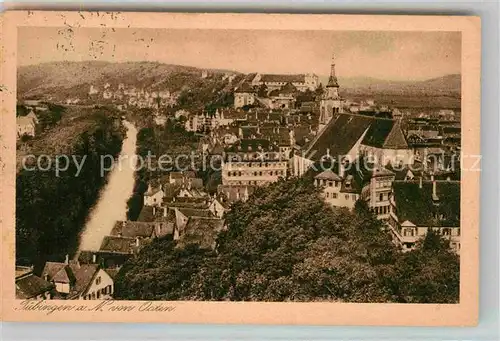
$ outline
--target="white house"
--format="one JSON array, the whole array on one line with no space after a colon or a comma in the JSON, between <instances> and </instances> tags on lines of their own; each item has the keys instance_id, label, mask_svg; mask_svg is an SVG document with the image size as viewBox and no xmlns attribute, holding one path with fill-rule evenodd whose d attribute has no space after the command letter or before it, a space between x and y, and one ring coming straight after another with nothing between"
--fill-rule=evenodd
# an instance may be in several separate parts
<instances>
[{"instance_id":1,"label":"white house","mask_svg":"<svg viewBox=\"0 0 500 341\"><path fill-rule=\"evenodd\" d=\"M163 190L161 185L158 187L153 188L150 184L146 193L144 193L144 206L158 206L162 204L163 202L163 198L165 194Z\"/></svg>"},{"instance_id":2,"label":"white house","mask_svg":"<svg viewBox=\"0 0 500 341\"><path fill-rule=\"evenodd\" d=\"M17 130L17 134L18 138L24 136L22 135L35 136L35 129L36 125L35 121L33 117L23 116L18 116L16 119Z\"/></svg>"}]
</instances>

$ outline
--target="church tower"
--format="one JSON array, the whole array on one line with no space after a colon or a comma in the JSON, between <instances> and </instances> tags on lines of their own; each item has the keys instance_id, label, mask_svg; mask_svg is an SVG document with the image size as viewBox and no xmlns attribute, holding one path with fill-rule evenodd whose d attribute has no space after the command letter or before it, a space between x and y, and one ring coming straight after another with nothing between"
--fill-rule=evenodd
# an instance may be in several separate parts
<instances>
[{"instance_id":1,"label":"church tower","mask_svg":"<svg viewBox=\"0 0 500 341\"><path fill-rule=\"evenodd\" d=\"M326 86L325 91L321 99L320 104L320 112L319 129L320 131L325 127L335 114L343 112L342 104L342 100L339 95L339 86L335 70L335 60L333 55L332 57L331 68L328 83Z\"/></svg>"}]
</instances>

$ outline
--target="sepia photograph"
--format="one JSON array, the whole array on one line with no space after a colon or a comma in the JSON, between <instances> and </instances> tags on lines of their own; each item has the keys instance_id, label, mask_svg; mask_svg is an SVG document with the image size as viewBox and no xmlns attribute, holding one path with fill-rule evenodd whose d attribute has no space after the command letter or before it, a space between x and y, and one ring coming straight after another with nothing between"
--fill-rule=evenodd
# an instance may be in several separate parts
<instances>
[{"instance_id":1,"label":"sepia photograph","mask_svg":"<svg viewBox=\"0 0 500 341\"><path fill-rule=\"evenodd\" d=\"M462 235L477 239L477 226L464 223L464 175L479 178L480 156L464 149L468 142L462 133L467 119L479 120L479 108L464 108L464 36L461 30L314 29L237 28L85 26L71 24L17 27L15 70L15 220L11 267L15 267L15 296L23 310L65 314L65 310L76 313L78 309L68 305L52 306L51 301L94 301L92 310L127 311L127 301L141 301L138 311L167 312L177 309L161 302L198 302L377 303L461 305L461 257L468 252ZM80 12L71 18L99 20L92 12ZM478 212L469 213L473 224Z\"/></svg>"}]
</instances>

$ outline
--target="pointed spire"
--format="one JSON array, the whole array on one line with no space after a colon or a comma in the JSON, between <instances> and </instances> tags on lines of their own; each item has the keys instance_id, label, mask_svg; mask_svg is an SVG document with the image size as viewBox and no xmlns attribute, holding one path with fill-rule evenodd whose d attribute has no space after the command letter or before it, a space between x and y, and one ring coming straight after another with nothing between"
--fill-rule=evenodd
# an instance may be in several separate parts
<instances>
[{"instance_id":1,"label":"pointed spire","mask_svg":"<svg viewBox=\"0 0 500 341\"><path fill-rule=\"evenodd\" d=\"M335 57L333 53L332 56L331 69L329 79L327 86L328 87L339 87L338 81L336 76L335 67Z\"/></svg>"}]
</instances>

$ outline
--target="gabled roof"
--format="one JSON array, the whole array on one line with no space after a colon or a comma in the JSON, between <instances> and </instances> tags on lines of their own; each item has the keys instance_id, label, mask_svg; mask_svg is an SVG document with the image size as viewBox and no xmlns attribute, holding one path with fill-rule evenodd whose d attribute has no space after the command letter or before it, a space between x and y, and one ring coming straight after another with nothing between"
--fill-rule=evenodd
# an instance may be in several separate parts
<instances>
[{"instance_id":1,"label":"gabled roof","mask_svg":"<svg viewBox=\"0 0 500 341\"><path fill-rule=\"evenodd\" d=\"M305 75L303 74L262 74L261 77L261 82L277 82L286 83L290 82L295 83L301 83L305 82Z\"/></svg>"},{"instance_id":2,"label":"gabled roof","mask_svg":"<svg viewBox=\"0 0 500 341\"><path fill-rule=\"evenodd\" d=\"M185 227L184 232L178 244L181 247L188 244L198 244L202 248L210 249L214 248L217 236L219 232L223 229L224 225L224 220L216 218L211 218L191 217Z\"/></svg>"},{"instance_id":3,"label":"gabled roof","mask_svg":"<svg viewBox=\"0 0 500 341\"><path fill-rule=\"evenodd\" d=\"M393 176L396 174L384 167L379 166L375 166L372 171L372 177L387 176Z\"/></svg>"},{"instance_id":4,"label":"gabled roof","mask_svg":"<svg viewBox=\"0 0 500 341\"><path fill-rule=\"evenodd\" d=\"M23 126L28 125L35 125L35 122L33 118L32 117L24 116L18 116L16 119L16 124L19 125Z\"/></svg>"},{"instance_id":5,"label":"gabled roof","mask_svg":"<svg viewBox=\"0 0 500 341\"><path fill-rule=\"evenodd\" d=\"M288 82L279 90L279 94L293 94L297 92L297 89L292 83Z\"/></svg>"},{"instance_id":6,"label":"gabled roof","mask_svg":"<svg viewBox=\"0 0 500 341\"><path fill-rule=\"evenodd\" d=\"M60 271L64 269L66 265L65 263L55 262L46 262L44 268L42 272L42 276L43 278L47 275L50 280L52 280Z\"/></svg>"},{"instance_id":7,"label":"gabled roof","mask_svg":"<svg viewBox=\"0 0 500 341\"><path fill-rule=\"evenodd\" d=\"M375 119L366 134L361 144L378 148L393 149L404 149L409 148L405 138L400 125L399 120L382 119L378 118L380 119Z\"/></svg>"},{"instance_id":8,"label":"gabled roof","mask_svg":"<svg viewBox=\"0 0 500 341\"><path fill-rule=\"evenodd\" d=\"M417 226L408 220L404 221L401 225L403 227L413 227Z\"/></svg>"},{"instance_id":9,"label":"gabled roof","mask_svg":"<svg viewBox=\"0 0 500 341\"><path fill-rule=\"evenodd\" d=\"M75 279L75 284L72 293L79 294L83 293L87 288L90 284L98 270L99 270L99 266L96 264L76 264L72 263L74 264L70 264L71 271L73 272Z\"/></svg>"},{"instance_id":10,"label":"gabled roof","mask_svg":"<svg viewBox=\"0 0 500 341\"><path fill-rule=\"evenodd\" d=\"M210 217L212 216L212 212L207 209L198 209L194 208L180 207L181 208L177 208L182 214L189 218L190 217Z\"/></svg>"},{"instance_id":11,"label":"gabled roof","mask_svg":"<svg viewBox=\"0 0 500 341\"><path fill-rule=\"evenodd\" d=\"M362 137L364 132L369 128L374 119L366 116L346 114L339 114L330 121L320 134L307 149L306 156L314 161L318 161L324 156L328 154L327 149L332 157L342 156L348 153L354 146L358 140Z\"/></svg>"},{"instance_id":12,"label":"gabled roof","mask_svg":"<svg viewBox=\"0 0 500 341\"><path fill-rule=\"evenodd\" d=\"M55 288L53 284L31 273L18 278L15 282L16 286L16 298L21 299L30 299L49 291Z\"/></svg>"},{"instance_id":13,"label":"gabled roof","mask_svg":"<svg viewBox=\"0 0 500 341\"><path fill-rule=\"evenodd\" d=\"M133 238L137 237L146 238L150 238L153 234L155 227L155 223L144 222L130 221L117 221L109 235L114 236L119 236Z\"/></svg>"},{"instance_id":14,"label":"gabled roof","mask_svg":"<svg viewBox=\"0 0 500 341\"><path fill-rule=\"evenodd\" d=\"M134 238L114 236L105 236L103 240L99 251L104 252L118 253L127 254L132 254L137 249L136 244L136 239Z\"/></svg>"},{"instance_id":15,"label":"gabled roof","mask_svg":"<svg viewBox=\"0 0 500 341\"><path fill-rule=\"evenodd\" d=\"M342 180L338 175L331 170L329 168L321 173L315 176L315 179L327 180L340 181Z\"/></svg>"},{"instance_id":16,"label":"gabled roof","mask_svg":"<svg viewBox=\"0 0 500 341\"><path fill-rule=\"evenodd\" d=\"M243 82L235 91L237 93L254 93L255 91L252 86L248 83L247 82Z\"/></svg>"},{"instance_id":17,"label":"gabled roof","mask_svg":"<svg viewBox=\"0 0 500 341\"><path fill-rule=\"evenodd\" d=\"M408 220L417 226L430 227L435 227L444 226L455 227L460 226L460 182L436 181L436 193L439 199L439 205L435 205L433 201L432 191L433 185L431 181L424 181L421 188L419 188L419 181L411 182L393 182L394 199L396 204L396 214L400 222ZM442 219L437 219L438 216L442 215Z\"/></svg>"}]
</instances>

